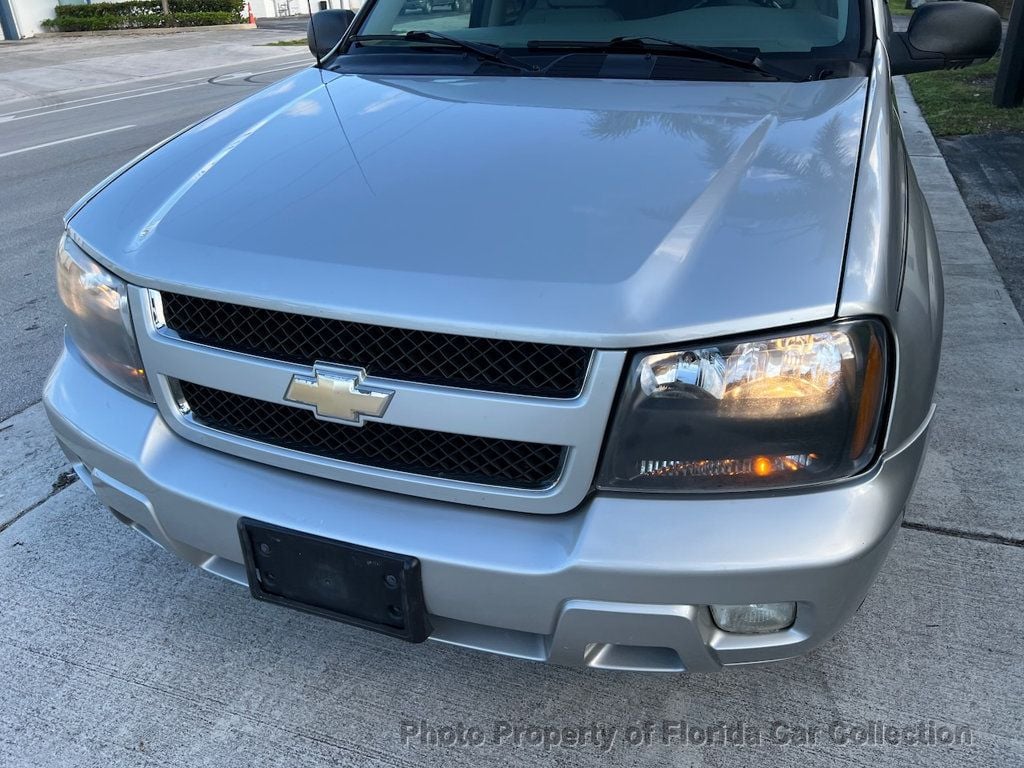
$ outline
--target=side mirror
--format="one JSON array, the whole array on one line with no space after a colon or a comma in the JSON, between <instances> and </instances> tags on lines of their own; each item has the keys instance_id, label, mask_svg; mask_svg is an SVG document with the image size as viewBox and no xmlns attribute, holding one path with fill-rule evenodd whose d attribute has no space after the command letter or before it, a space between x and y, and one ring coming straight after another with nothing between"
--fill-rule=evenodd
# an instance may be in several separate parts
<instances>
[{"instance_id":1,"label":"side mirror","mask_svg":"<svg viewBox=\"0 0 1024 768\"><path fill-rule=\"evenodd\" d=\"M351 10L329 9L312 14L307 27L307 43L312 54L320 61L335 47L352 23L356 14Z\"/></svg>"},{"instance_id":2,"label":"side mirror","mask_svg":"<svg viewBox=\"0 0 1024 768\"><path fill-rule=\"evenodd\" d=\"M960 68L991 58L1000 47L1002 36L1001 20L997 12L991 8L978 2L945 1L931 2L917 8L911 17L907 31L892 34L889 50L892 74L905 74L935 70Z\"/></svg>"}]
</instances>

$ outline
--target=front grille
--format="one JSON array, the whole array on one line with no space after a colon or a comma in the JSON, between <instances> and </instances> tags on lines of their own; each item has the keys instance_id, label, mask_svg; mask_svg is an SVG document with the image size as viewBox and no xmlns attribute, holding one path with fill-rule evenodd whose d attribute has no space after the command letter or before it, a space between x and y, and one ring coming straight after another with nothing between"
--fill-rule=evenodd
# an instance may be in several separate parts
<instances>
[{"instance_id":1,"label":"front grille","mask_svg":"<svg viewBox=\"0 0 1024 768\"><path fill-rule=\"evenodd\" d=\"M591 350L568 346L481 338L385 327L263 309L171 293L161 294L165 324L185 340L283 361L311 365L318 361L362 368L371 376L490 391L559 398L575 397L582 389L591 357Z\"/></svg>"},{"instance_id":2,"label":"front grille","mask_svg":"<svg viewBox=\"0 0 1024 768\"><path fill-rule=\"evenodd\" d=\"M453 480L526 488L546 487L556 481L563 462L564 448L560 446L464 435L372 422L356 427L318 420L311 411L230 393L184 381L178 381L181 393L196 421L211 428L285 448L364 465Z\"/></svg>"}]
</instances>

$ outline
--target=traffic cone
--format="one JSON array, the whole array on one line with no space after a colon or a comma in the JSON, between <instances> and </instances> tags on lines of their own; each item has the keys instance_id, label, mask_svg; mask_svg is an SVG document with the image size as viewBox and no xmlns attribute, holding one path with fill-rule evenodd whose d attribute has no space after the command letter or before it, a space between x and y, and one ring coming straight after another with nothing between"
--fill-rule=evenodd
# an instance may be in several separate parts
<instances>
[{"instance_id":1,"label":"traffic cone","mask_svg":"<svg viewBox=\"0 0 1024 768\"><path fill-rule=\"evenodd\" d=\"M252 10L251 3L247 3L248 15L248 23L251 25L255 25L256 21L254 14Z\"/></svg>"}]
</instances>

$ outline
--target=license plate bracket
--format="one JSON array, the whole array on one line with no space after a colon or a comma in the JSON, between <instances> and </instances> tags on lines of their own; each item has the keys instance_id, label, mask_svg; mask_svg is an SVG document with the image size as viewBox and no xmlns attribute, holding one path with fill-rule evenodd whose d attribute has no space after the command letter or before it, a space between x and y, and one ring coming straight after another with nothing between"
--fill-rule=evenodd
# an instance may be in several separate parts
<instances>
[{"instance_id":1,"label":"license plate bracket","mask_svg":"<svg viewBox=\"0 0 1024 768\"><path fill-rule=\"evenodd\" d=\"M351 543L338 541L242 517L238 527L251 592L254 598L325 617L416 643L427 639L431 630L424 603L419 561L416 557L378 550Z\"/></svg>"}]
</instances>

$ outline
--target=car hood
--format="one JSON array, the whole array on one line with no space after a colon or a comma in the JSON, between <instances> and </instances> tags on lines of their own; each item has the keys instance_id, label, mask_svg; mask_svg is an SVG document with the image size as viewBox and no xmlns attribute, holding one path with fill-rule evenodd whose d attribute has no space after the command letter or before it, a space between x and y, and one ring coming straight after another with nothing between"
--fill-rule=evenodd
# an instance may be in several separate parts
<instances>
[{"instance_id":1,"label":"car hood","mask_svg":"<svg viewBox=\"0 0 1024 768\"><path fill-rule=\"evenodd\" d=\"M73 216L69 227L85 248L133 283L239 302L405 327L615 348L657 344L828 318L835 314L868 84L862 77L800 83L672 82L588 79L329 75L310 68L206 120L122 172Z\"/></svg>"}]
</instances>

